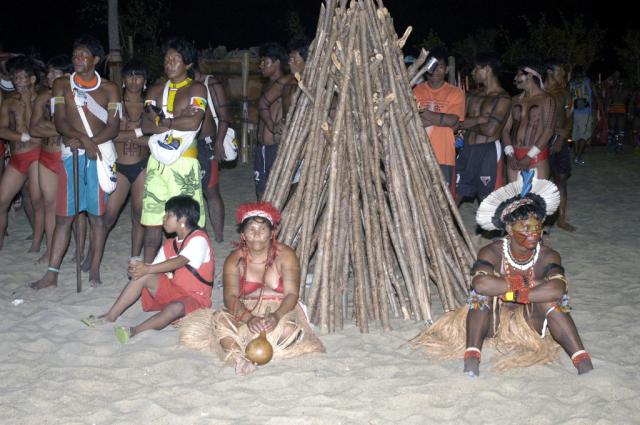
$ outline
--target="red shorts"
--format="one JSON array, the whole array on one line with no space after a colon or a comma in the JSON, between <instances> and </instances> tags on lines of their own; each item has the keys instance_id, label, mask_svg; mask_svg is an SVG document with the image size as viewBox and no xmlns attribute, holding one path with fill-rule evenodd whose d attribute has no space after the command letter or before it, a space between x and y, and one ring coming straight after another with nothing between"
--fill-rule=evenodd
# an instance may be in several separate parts
<instances>
[{"instance_id":1,"label":"red shorts","mask_svg":"<svg viewBox=\"0 0 640 425\"><path fill-rule=\"evenodd\" d=\"M50 151L41 150L40 154L39 161L42 165L53 172L57 174L61 169L62 165L61 160L61 151L48 152Z\"/></svg>"},{"instance_id":2,"label":"red shorts","mask_svg":"<svg viewBox=\"0 0 640 425\"><path fill-rule=\"evenodd\" d=\"M40 154L40 148L37 148L26 151L17 153L12 153L8 164L18 171L23 174L27 174L29 168L34 162L38 161Z\"/></svg>"},{"instance_id":3,"label":"red shorts","mask_svg":"<svg viewBox=\"0 0 640 425\"><path fill-rule=\"evenodd\" d=\"M5 149L5 141L1 139L0 140L0 160L2 160L4 159Z\"/></svg>"},{"instance_id":4,"label":"red shorts","mask_svg":"<svg viewBox=\"0 0 640 425\"><path fill-rule=\"evenodd\" d=\"M548 159L549 153L548 148L544 148L535 158L531 158L530 167L532 167L540 162ZM514 151L516 159L519 160L523 159L529 152L530 148L526 147L527 148L515 148Z\"/></svg>"},{"instance_id":5,"label":"red shorts","mask_svg":"<svg viewBox=\"0 0 640 425\"><path fill-rule=\"evenodd\" d=\"M219 182L219 170L218 161L216 160L211 160L210 163L210 174L209 179L207 183L207 188L211 188L217 186Z\"/></svg>"},{"instance_id":6,"label":"red shorts","mask_svg":"<svg viewBox=\"0 0 640 425\"><path fill-rule=\"evenodd\" d=\"M188 293L172 283L170 279L163 273L159 276L157 291L154 297L147 289L143 288L141 295L142 307L144 311L160 311L173 302L180 302L184 305L185 315L202 308L208 308L211 304L209 300L208 305L201 302Z\"/></svg>"}]
</instances>

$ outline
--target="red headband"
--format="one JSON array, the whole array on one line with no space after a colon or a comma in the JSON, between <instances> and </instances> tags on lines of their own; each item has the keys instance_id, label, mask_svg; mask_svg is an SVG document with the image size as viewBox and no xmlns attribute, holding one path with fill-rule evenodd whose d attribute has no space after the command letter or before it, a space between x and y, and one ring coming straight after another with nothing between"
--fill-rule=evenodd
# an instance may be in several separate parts
<instances>
[{"instance_id":1,"label":"red headband","mask_svg":"<svg viewBox=\"0 0 640 425\"><path fill-rule=\"evenodd\" d=\"M259 202L257 203L253 203L241 204L236 211L236 223L240 224L250 217L261 217L267 219L273 226L277 226L280 222L281 218L280 212L269 202Z\"/></svg>"}]
</instances>

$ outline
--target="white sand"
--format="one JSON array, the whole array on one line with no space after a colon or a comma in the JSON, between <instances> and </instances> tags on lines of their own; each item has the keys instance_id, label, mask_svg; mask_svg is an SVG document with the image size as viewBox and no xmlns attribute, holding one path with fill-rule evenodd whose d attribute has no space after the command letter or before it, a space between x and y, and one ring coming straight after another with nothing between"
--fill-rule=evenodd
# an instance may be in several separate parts
<instances>
[{"instance_id":1,"label":"white sand","mask_svg":"<svg viewBox=\"0 0 640 425\"><path fill-rule=\"evenodd\" d=\"M0 423L13 424L373 424L461 423L466 424L640 424L637 398L640 394L639 358L640 248L640 205L636 183L640 181L639 156L611 157L593 151L585 157L588 165L575 169L570 184L569 219L579 228L575 235L552 229L552 245L561 252L572 285L573 315L586 346L594 358L595 371L579 378L564 353L560 363L499 373L483 368L481 377L475 380L463 375L461 361L437 362L400 346L422 328L420 323L393 321L394 331L386 333L375 327L364 336L351 324L341 333L321 336L328 354L272 363L248 377L238 377L211 355L179 347L176 328L139 335L130 346L118 345L111 327L88 329L78 319L92 313L101 313L107 310L126 282L125 271L129 250L129 213L127 209L109 238L102 269L103 287L92 290L84 274L85 291L75 294L75 268L68 256L60 274L60 288L34 292L23 286L41 276L47 266L35 265L36 254L26 254L28 226L22 214L12 215L5 250L0 253ZM233 212L239 202L254 199L250 168L240 167L221 173L222 189L227 209L226 241L236 239ZM148 316L135 303L119 322L133 325ZM219 270L231 247L227 242L214 246ZM466 203L461 210L470 228L475 207ZM220 305L221 290L215 290L215 305ZM21 306L11 305L15 298L25 299ZM440 314L439 300L434 300L435 311Z\"/></svg>"}]
</instances>

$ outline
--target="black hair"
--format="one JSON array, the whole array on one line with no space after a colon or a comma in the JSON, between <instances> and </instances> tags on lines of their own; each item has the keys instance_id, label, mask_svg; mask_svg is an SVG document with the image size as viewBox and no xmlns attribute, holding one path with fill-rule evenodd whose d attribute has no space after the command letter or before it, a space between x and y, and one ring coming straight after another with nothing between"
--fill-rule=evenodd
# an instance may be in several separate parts
<instances>
[{"instance_id":1,"label":"black hair","mask_svg":"<svg viewBox=\"0 0 640 425\"><path fill-rule=\"evenodd\" d=\"M498 229L502 229L506 228L506 225L514 223L519 220L527 219L531 215L535 215L539 220L544 221L546 214L546 204L543 198L538 195L533 193L529 193L525 197L533 200L534 202L530 204L526 204L519 207L505 216L501 221L499 218L504 210L512 202L503 202L497 209L494 215L493 223Z\"/></svg>"},{"instance_id":2,"label":"black hair","mask_svg":"<svg viewBox=\"0 0 640 425\"><path fill-rule=\"evenodd\" d=\"M539 65L535 65L528 62L527 62L520 64L516 70L521 71L526 74L532 76L538 87L542 87L543 82L542 80L538 80L538 77L525 70L525 68L529 68L537 72L540 76L540 78L543 78L543 73L540 72L541 67Z\"/></svg>"},{"instance_id":3,"label":"black hair","mask_svg":"<svg viewBox=\"0 0 640 425\"><path fill-rule=\"evenodd\" d=\"M297 38L299 39L294 39L289 42L288 47L288 52L298 52L302 58L302 59L306 61L308 56L308 53L310 45L310 41L305 38Z\"/></svg>"},{"instance_id":4,"label":"black hair","mask_svg":"<svg viewBox=\"0 0 640 425\"><path fill-rule=\"evenodd\" d=\"M448 65L448 57L449 57L447 49L443 46L436 46L430 50L427 58L427 62L432 57L440 61L444 62L445 65Z\"/></svg>"},{"instance_id":5,"label":"black hair","mask_svg":"<svg viewBox=\"0 0 640 425\"><path fill-rule=\"evenodd\" d=\"M61 54L54 56L47 61L46 66L47 70L51 68L58 70L64 73L71 73L73 70L73 66L71 61L68 55Z\"/></svg>"},{"instance_id":6,"label":"black hair","mask_svg":"<svg viewBox=\"0 0 640 425\"><path fill-rule=\"evenodd\" d=\"M73 50L82 47L86 47L91 53L95 57L99 57L101 62L105 57L105 52L103 46L100 41L91 35L85 34L75 39L73 43Z\"/></svg>"},{"instance_id":7,"label":"black hair","mask_svg":"<svg viewBox=\"0 0 640 425\"><path fill-rule=\"evenodd\" d=\"M284 70L284 67L288 59L288 55L284 48L280 44L276 43L266 43L261 45L259 49L259 57L267 57L273 60L279 60L280 64L281 70Z\"/></svg>"},{"instance_id":8,"label":"black hair","mask_svg":"<svg viewBox=\"0 0 640 425\"><path fill-rule=\"evenodd\" d=\"M584 69L581 65L577 65L573 68L572 73L573 78L582 78L586 77L586 74Z\"/></svg>"},{"instance_id":9,"label":"black hair","mask_svg":"<svg viewBox=\"0 0 640 425\"><path fill-rule=\"evenodd\" d=\"M238 233L243 233L246 227L250 222L254 221L263 224L267 224L267 225L272 232L275 228L275 227L269 220L264 217L258 216L252 216L250 217L249 217L244 220L239 224L237 229Z\"/></svg>"},{"instance_id":10,"label":"black hair","mask_svg":"<svg viewBox=\"0 0 640 425\"><path fill-rule=\"evenodd\" d=\"M199 228L198 223L200 216L200 206L198 202L188 195L180 195L170 198L165 205L165 212L170 212L174 214L178 220L186 216L186 224L191 229L195 229Z\"/></svg>"},{"instance_id":11,"label":"black hair","mask_svg":"<svg viewBox=\"0 0 640 425\"><path fill-rule=\"evenodd\" d=\"M495 53L491 52L480 52L476 57L474 64L480 66L480 67L489 66L492 70L495 75L499 74L501 67L501 62L499 58Z\"/></svg>"},{"instance_id":12,"label":"black hair","mask_svg":"<svg viewBox=\"0 0 640 425\"><path fill-rule=\"evenodd\" d=\"M558 58L552 58L548 60L544 63L543 70L543 78L546 80L548 77L548 71L553 71L554 67L559 67L564 68L565 64L566 63Z\"/></svg>"},{"instance_id":13,"label":"black hair","mask_svg":"<svg viewBox=\"0 0 640 425\"><path fill-rule=\"evenodd\" d=\"M122 78L129 76L135 75L139 75L143 76L146 81L148 77L148 72L146 67L144 63L137 59L130 59L124 66L122 72Z\"/></svg>"},{"instance_id":14,"label":"black hair","mask_svg":"<svg viewBox=\"0 0 640 425\"><path fill-rule=\"evenodd\" d=\"M192 65L187 72L189 76L193 77L195 71L194 67L196 66L198 59L198 54L195 46L184 38L180 37L174 37L167 40L164 44L162 50L163 58L169 49L174 49L180 54L185 65Z\"/></svg>"},{"instance_id":15,"label":"black hair","mask_svg":"<svg viewBox=\"0 0 640 425\"><path fill-rule=\"evenodd\" d=\"M28 74L36 77L36 84L40 82L40 77L39 68L34 60L27 56L23 55L20 55L9 59L6 63L6 67L7 71L10 75L20 71L24 71Z\"/></svg>"}]
</instances>

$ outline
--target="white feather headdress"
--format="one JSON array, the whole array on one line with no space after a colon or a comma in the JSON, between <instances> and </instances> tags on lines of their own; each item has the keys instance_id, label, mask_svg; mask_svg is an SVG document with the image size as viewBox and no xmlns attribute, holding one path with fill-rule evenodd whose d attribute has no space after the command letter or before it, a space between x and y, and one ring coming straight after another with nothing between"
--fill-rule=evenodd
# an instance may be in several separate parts
<instances>
[{"instance_id":1,"label":"white feather headdress","mask_svg":"<svg viewBox=\"0 0 640 425\"><path fill-rule=\"evenodd\" d=\"M560 197L558 189L551 181L538 179L536 178L534 170L521 172L517 180L491 193L480 205L476 214L476 223L486 230L493 230L504 229L505 225L503 219L506 213L514 211L516 208L522 205L535 203L540 205L545 211L547 216L552 215L558 208L560 201Z\"/></svg>"}]
</instances>

